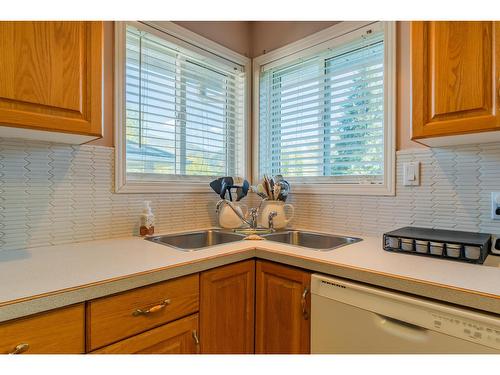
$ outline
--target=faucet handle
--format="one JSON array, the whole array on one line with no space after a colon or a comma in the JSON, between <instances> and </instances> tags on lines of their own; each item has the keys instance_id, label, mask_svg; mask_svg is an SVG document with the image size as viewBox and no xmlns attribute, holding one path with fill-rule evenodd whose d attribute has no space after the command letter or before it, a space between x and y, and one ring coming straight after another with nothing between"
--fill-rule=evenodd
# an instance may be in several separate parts
<instances>
[{"instance_id":1,"label":"faucet handle","mask_svg":"<svg viewBox=\"0 0 500 375\"><path fill-rule=\"evenodd\" d=\"M268 216L268 228L274 231L274 227L273 218L277 216L277 212L275 211L271 211Z\"/></svg>"}]
</instances>

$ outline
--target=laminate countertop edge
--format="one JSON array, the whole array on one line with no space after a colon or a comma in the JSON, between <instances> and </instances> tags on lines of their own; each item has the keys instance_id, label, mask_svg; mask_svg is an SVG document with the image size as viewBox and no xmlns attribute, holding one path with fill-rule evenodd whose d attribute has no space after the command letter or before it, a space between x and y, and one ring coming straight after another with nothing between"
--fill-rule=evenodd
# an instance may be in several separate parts
<instances>
[{"instance_id":1,"label":"laminate countertop edge","mask_svg":"<svg viewBox=\"0 0 500 375\"><path fill-rule=\"evenodd\" d=\"M201 259L197 261L134 274L75 287L24 298L19 300L10 301L5 304L0 304L0 322L18 318L95 299L164 281L192 274L225 265L253 258L255 257L255 249L246 249L235 252L208 258Z\"/></svg>"},{"instance_id":2,"label":"laminate countertop edge","mask_svg":"<svg viewBox=\"0 0 500 375\"><path fill-rule=\"evenodd\" d=\"M265 259L325 274L344 278L427 298L500 315L500 267L487 267L386 252L381 249L381 238L368 238L358 243L340 248L328 253L314 251L269 241L245 241L217 246L202 251L183 253L164 246L139 239L126 238L119 240L105 240L43 249L32 248L24 260L2 263L2 253L0 253L0 322L22 317L110 295L143 286L203 271L220 266L252 258ZM48 263L57 257L64 267L69 260L77 263L75 274L51 272L49 265L38 265L37 261ZM40 268L38 277L49 285L33 289L33 293L29 292L36 282L22 279L18 272L37 273ZM97 270L89 275L77 274L88 269L95 261ZM20 298L9 298L7 291L9 285L20 290L9 294ZM2 270L10 272L10 277L1 278ZM118 254L123 256L121 263L112 259ZM16 278L25 285L16 285ZM135 264L140 262L144 255L144 264ZM28 269L21 268L26 262ZM55 280L49 279L50 275L54 275ZM64 285L64 276L69 279ZM489 285L496 280L498 285ZM112 269L113 263L119 263Z\"/></svg>"}]
</instances>

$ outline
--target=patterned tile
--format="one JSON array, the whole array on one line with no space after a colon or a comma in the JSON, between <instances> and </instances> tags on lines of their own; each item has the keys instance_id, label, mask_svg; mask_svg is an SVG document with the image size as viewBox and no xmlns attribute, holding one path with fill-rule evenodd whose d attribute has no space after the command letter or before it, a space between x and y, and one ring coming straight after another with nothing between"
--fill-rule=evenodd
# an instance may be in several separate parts
<instances>
[{"instance_id":1,"label":"patterned tile","mask_svg":"<svg viewBox=\"0 0 500 375\"><path fill-rule=\"evenodd\" d=\"M300 195L292 195L290 200L296 207L299 214L293 221L294 226L316 230L346 231L363 235L377 235L389 230L408 225L425 227L496 233L500 233L500 221L490 220L490 192L500 190L500 144L485 144L433 149L406 150L397 153L396 178L396 197L382 197L372 196L360 197L343 195L322 195L320 204L313 198ZM405 187L402 183L402 162L420 161L421 167L420 173L421 181L420 186ZM334 207L327 216L320 207Z\"/></svg>"},{"instance_id":2,"label":"patterned tile","mask_svg":"<svg viewBox=\"0 0 500 375\"><path fill-rule=\"evenodd\" d=\"M182 194L114 194L114 154L112 148L93 146L75 146L5 139L0 138L0 250L69 243L137 234L139 217L143 200L151 200L155 212L157 232L194 229L216 225L214 208L218 198L212 193L192 195ZM405 225L500 233L500 222L490 220L490 192L500 190L500 143L434 149L405 150L397 153L396 197L331 195L313 196L291 195L289 202L295 206L296 215L292 221L293 226L317 230L353 233L360 235L376 235ZM421 186L408 187L402 186L402 163L408 161L421 161ZM256 207L260 200L251 194L245 203Z\"/></svg>"},{"instance_id":3,"label":"patterned tile","mask_svg":"<svg viewBox=\"0 0 500 375\"><path fill-rule=\"evenodd\" d=\"M151 200L157 218L156 231L185 230L215 225L215 214L211 208L215 206L216 198L214 194L196 194L193 202L193 195L179 194L113 194L114 168L114 153L112 148L93 146L71 146L0 138L0 251L30 247L61 244L131 235L138 232L138 219L141 212L143 200Z\"/></svg>"}]
</instances>

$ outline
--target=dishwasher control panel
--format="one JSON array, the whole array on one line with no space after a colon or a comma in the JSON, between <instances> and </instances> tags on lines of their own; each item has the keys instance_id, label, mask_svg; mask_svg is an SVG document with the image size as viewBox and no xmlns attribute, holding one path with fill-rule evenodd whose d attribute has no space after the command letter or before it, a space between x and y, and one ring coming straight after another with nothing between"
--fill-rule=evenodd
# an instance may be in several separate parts
<instances>
[{"instance_id":1,"label":"dishwasher control panel","mask_svg":"<svg viewBox=\"0 0 500 375\"><path fill-rule=\"evenodd\" d=\"M491 326L475 321L470 321L456 316L444 314L436 312L431 312L430 315L433 321L433 327L436 331L440 331L460 338L490 347L500 347L500 327Z\"/></svg>"}]
</instances>

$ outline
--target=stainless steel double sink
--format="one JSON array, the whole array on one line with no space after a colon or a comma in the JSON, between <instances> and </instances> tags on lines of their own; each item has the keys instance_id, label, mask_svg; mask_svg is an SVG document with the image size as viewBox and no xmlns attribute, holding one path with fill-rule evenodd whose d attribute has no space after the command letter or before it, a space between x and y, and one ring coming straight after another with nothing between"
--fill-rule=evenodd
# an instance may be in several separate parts
<instances>
[{"instance_id":1,"label":"stainless steel double sink","mask_svg":"<svg viewBox=\"0 0 500 375\"><path fill-rule=\"evenodd\" d=\"M147 237L146 240L174 248L180 251L188 252L202 249L207 247L239 241L244 239L246 235L220 229L210 229L208 230L199 231L177 234L163 235ZM297 230L286 230L260 235L267 240L298 246L318 251L330 251L343 246L361 241L362 239L358 238L333 235Z\"/></svg>"}]
</instances>

